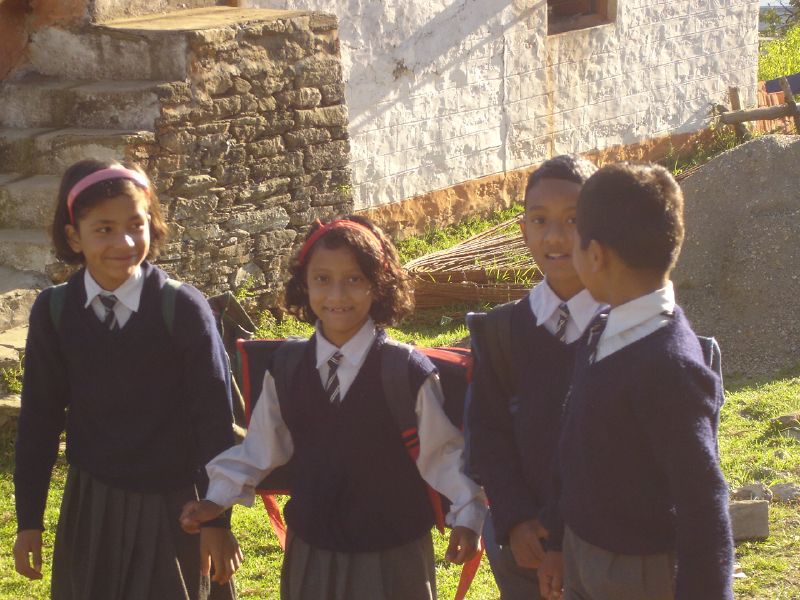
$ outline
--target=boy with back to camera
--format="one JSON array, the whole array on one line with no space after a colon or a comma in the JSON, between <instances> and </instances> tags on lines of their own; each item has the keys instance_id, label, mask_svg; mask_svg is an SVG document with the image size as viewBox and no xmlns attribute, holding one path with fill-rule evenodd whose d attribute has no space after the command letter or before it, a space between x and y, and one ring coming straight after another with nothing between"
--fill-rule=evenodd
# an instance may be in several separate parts
<instances>
[{"instance_id":1,"label":"boy with back to camera","mask_svg":"<svg viewBox=\"0 0 800 600\"><path fill-rule=\"evenodd\" d=\"M564 600L732 600L732 544L728 510L728 488L718 465L717 430L723 393L719 377L706 366L698 339L675 299L670 276L684 238L683 199L680 188L666 169L657 165L620 163L602 168L587 181L579 197L573 262L581 279L593 296L611 307L609 314L597 316L577 353L571 387L566 401L557 461L560 484L559 512L563 520ZM548 564L539 569L543 594L557 594L561 587L557 572ZM561 537L555 529L550 536L557 542Z\"/></svg>"},{"instance_id":2,"label":"boy with back to camera","mask_svg":"<svg viewBox=\"0 0 800 600\"><path fill-rule=\"evenodd\" d=\"M527 180L521 228L526 245L545 278L518 302L497 307L487 317L482 331L472 328L476 360L475 377L468 416L472 463L485 489L491 505L491 519L484 530L490 564L503 600L534 600L540 596L536 570L544 554L539 513L550 498L552 479L552 461L557 445L561 408L572 371L576 342L601 307L584 288L572 265L571 255L575 233L576 202L582 185L597 168L591 163L578 157L561 155L545 161ZM506 353L491 353L490 333L499 335L497 329L508 331ZM492 525L497 544L492 543Z\"/></svg>"}]
</instances>

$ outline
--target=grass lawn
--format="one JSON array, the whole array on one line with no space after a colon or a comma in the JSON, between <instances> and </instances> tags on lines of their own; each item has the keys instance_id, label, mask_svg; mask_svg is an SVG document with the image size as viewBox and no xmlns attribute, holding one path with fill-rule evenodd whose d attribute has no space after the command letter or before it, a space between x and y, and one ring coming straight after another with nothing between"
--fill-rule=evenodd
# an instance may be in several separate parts
<instances>
[{"instance_id":1,"label":"grass lawn","mask_svg":"<svg viewBox=\"0 0 800 600\"><path fill-rule=\"evenodd\" d=\"M732 487L757 480L771 484L781 482L800 482L800 442L770 425L770 419L787 413L800 411L800 366L773 378L762 380L726 380L728 396L722 415L720 438L723 469ZM746 577L736 580L736 598L767 600L800 598L800 516L797 505L773 504L770 509L771 535L767 541L743 543L737 547L738 561ZM240 598L277 598L281 553L276 539L268 528L263 508L258 503L251 508L236 507L233 525L247 560L236 578ZM0 506L3 547L0 553L0 600L44 599L48 597L49 574L43 581L29 583L14 573L11 552L15 528L12 476L13 468L13 430L6 426L0 430ZM469 307L457 306L437 311L419 311L412 322L391 333L398 338L424 345L448 345L460 340L467 334L460 317ZM56 467L46 517L47 524L45 570L49 568L49 557L66 470L62 457ZM499 597L485 560L468 597L474 599L487 600ZM452 597L458 581L459 570L440 559L437 565L437 577L441 598ZM262 333L277 334L300 334L308 330L296 323L285 323L278 327L265 318ZM437 556L443 556L447 539L436 535Z\"/></svg>"}]
</instances>

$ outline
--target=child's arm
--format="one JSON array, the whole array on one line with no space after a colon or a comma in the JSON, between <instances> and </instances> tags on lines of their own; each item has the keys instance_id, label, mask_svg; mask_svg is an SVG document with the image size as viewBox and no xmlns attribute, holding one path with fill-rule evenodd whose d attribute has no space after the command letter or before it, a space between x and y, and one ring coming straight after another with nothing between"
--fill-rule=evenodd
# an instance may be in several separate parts
<instances>
[{"instance_id":1,"label":"child's arm","mask_svg":"<svg viewBox=\"0 0 800 600\"><path fill-rule=\"evenodd\" d=\"M452 503L446 522L454 528L451 537L451 548L464 546L468 559L477 549L477 542L487 510L484 496L479 486L464 473L464 441L461 432L450 422L443 409L443 394L438 375L431 375L422 385L418 394L416 406L420 451L416 464L423 479L433 488L446 496ZM474 545L470 538L459 528L465 528L474 534ZM464 553L456 552L453 556L459 559L463 558Z\"/></svg>"},{"instance_id":2,"label":"child's arm","mask_svg":"<svg viewBox=\"0 0 800 600\"><path fill-rule=\"evenodd\" d=\"M541 563L538 569L538 574L540 594L544 600L557 599L561 597L563 590L563 554L559 551L548 551Z\"/></svg>"},{"instance_id":3,"label":"child's arm","mask_svg":"<svg viewBox=\"0 0 800 600\"><path fill-rule=\"evenodd\" d=\"M533 521L541 509L525 484L520 455L516 445L512 419L509 409L509 399L501 390L503 389L488 361L481 359L481 339L475 338L472 343L476 346L474 373L474 378L471 384L471 399L466 416L469 439L471 464L477 473L492 505L492 518L498 540L503 544L510 543L511 533L516 525Z\"/></svg>"},{"instance_id":4,"label":"child's arm","mask_svg":"<svg viewBox=\"0 0 800 600\"><path fill-rule=\"evenodd\" d=\"M653 454L668 478L671 498L676 508L676 544L677 558L676 599L713 598L723 600L732 600L733 547L728 508L728 488L719 466L716 431L719 409L722 403L722 392L719 380L709 371L695 364L676 364L673 368L663 370L650 398L637 398L633 405L638 417L637 427L642 427L648 436Z\"/></svg>"},{"instance_id":5,"label":"child's arm","mask_svg":"<svg viewBox=\"0 0 800 600\"><path fill-rule=\"evenodd\" d=\"M230 374L227 356L214 317L206 300L201 293L192 286L184 284L179 288L176 298L174 326L174 336L180 347L183 365L185 393L190 402L188 415L196 442L198 467L205 465L214 457L234 444ZM204 494L207 483L204 476L198 483L200 495Z\"/></svg>"},{"instance_id":6,"label":"child's arm","mask_svg":"<svg viewBox=\"0 0 800 600\"><path fill-rule=\"evenodd\" d=\"M26 348L21 409L17 427L14 480L18 533L14 549L15 565L18 572L27 577L35 579L41 578L43 517L52 469L57 457L60 433L64 429L68 387L66 369L59 350L60 345L50 317L49 300L52 291L46 289L38 297L32 308Z\"/></svg>"},{"instance_id":7,"label":"child's arm","mask_svg":"<svg viewBox=\"0 0 800 600\"><path fill-rule=\"evenodd\" d=\"M42 531L38 529L27 529L18 531L15 543L13 548L13 552L15 563L15 570L20 574L30 579L42 579Z\"/></svg>"}]
</instances>

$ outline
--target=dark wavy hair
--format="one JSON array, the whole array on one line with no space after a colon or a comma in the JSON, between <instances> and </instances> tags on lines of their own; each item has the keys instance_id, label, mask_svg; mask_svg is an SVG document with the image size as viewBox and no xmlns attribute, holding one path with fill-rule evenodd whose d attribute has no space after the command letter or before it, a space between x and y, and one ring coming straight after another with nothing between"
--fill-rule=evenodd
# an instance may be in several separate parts
<instances>
[{"instance_id":1,"label":"dark wavy hair","mask_svg":"<svg viewBox=\"0 0 800 600\"><path fill-rule=\"evenodd\" d=\"M378 326L394 325L414 310L413 291L409 276L401 264L395 247L383 231L366 218L354 214L338 218L359 223L372 231L380 242L381 252L367 238L367 234L356 229L343 227L330 230L314 243L302 263L299 259L300 251L292 258L289 268L290 277L285 287L283 303L287 312L308 323L314 323L318 317L310 307L306 273L308 263L314 251L320 247L335 249L346 247L352 251L360 268L373 287L373 299L369 314ZM325 223L316 222L309 230L306 240Z\"/></svg>"},{"instance_id":2,"label":"dark wavy hair","mask_svg":"<svg viewBox=\"0 0 800 600\"><path fill-rule=\"evenodd\" d=\"M158 255L161 244L165 242L168 234L168 228L164 220L159 202L153 188L146 194L129 179L117 178L95 183L80 193L75 200L73 206L74 226L79 227L80 220L94 207L111 198L123 195L133 198L148 197L148 212L150 216L150 245L147 259L155 259ZM67 203L69 192L81 179L97 171L120 165L146 175L145 171L135 163L124 161L86 159L73 164L67 169L62 177L51 232L55 253L58 258L69 264L82 264L84 260L83 254L74 252L68 242L65 226L71 224Z\"/></svg>"}]
</instances>

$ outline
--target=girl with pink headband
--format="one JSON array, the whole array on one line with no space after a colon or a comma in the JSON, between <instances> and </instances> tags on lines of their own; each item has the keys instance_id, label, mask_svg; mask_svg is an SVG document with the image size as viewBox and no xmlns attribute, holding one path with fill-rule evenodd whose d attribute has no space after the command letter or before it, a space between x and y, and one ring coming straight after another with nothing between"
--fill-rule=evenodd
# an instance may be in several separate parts
<instances>
[{"instance_id":1,"label":"girl with pink headband","mask_svg":"<svg viewBox=\"0 0 800 600\"><path fill-rule=\"evenodd\" d=\"M302 345L299 365L280 387L286 394L279 399L275 375L267 370L244 443L217 456L207 467L211 483L204 500L187 505L180 522L190 532L236 503L251 504L254 498L254 487L276 468L292 460L291 497L284 510L289 532L281 580L282 600L431 600L436 597L435 565L431 531L433 519L426 483L452 500L448 523L453 526L446 558L459 565L475 554L486 508L481 489L463 473L463 437L444 414L442 389L435 367L423 354L411 349L409 363L387 363L384 348L392 342L383 329L412 311L412 288L393 245L380 230L362 217L348 216L325 223L315 222L290 266L290 277L284 294L287 311L316 326L315 334ZM419 454L412 460L391 414L381 376L384 367L408 368L409 389L416 401L417 437L405 430L407 444L419 443Z\"/></svg>"},{"instance_id":2,"label":"girl with pink headband","mask_svg":"<svg viewBox=\"0 0 800 600\"><path fill-rule=\"evenodd\" d=\"M82 267L63 284L42 291L31 310L14 473L18 532L13 552L17 572L31 579L42 579L42 534L47 493L62 431L66 431L66 457L69 467L55 538L50 594L55 600L82 598L164 598L184 600L230 599L236 597L230 579L242 558L224 515L196 536L182 532L177 522L183 503L205 493L207 482L202 465L233 443L229 373L224 348L205 297L194 287L169 279L166 273L148 261L156 257L167 232L150 180L138 166L110 161L84 160L73 165L63 175L52 230L55 252L62 261ZM202 556L212 554L215 565L228 565L214 574L212 585ZM168 295L175 304L172 326L166 324L162 307Z\"/></svg>"}]
</instances>

